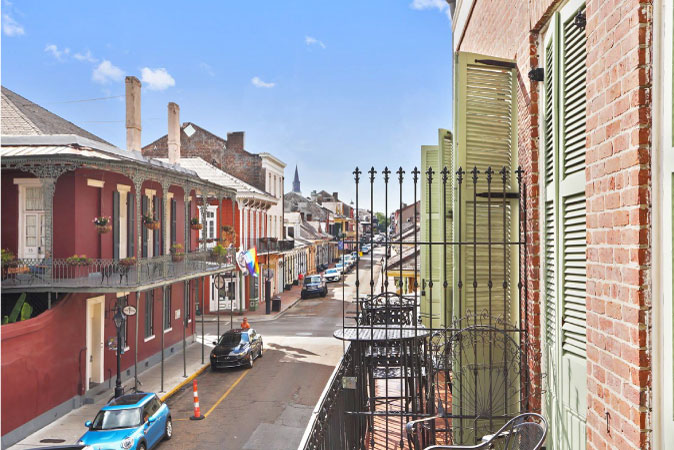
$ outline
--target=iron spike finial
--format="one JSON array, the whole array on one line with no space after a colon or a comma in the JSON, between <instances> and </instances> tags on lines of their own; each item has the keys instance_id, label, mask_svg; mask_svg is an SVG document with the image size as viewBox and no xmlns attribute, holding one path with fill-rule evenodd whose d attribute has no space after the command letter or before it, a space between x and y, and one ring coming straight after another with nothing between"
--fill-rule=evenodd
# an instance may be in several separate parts
<instances>
[{"instance_id":1,"label":"iron spike finial","mask_svg":"<svg viewBox=\"0 0 674 450\"><path fill-rule=\"evenodd\" d=\"M375 175L377 172L373 166L372 166L370 170L368 172L370 176L370 182L373 183L375 178Z\"/></svg>"},{"instance_id":2,"label":"iron spike finial","mask_svg":"<svg viewBox=\"0 0 674 450\"><path fill-rule=\"evenodd\" d=\"M405 171L404 171L402 167L399 167L399 168L396 173L398 174L399 183L402 184L404 176Z\"/></svg>"},{"instance_id":3,"label":"iron spike finial","mask_svg":"<svg viewBox=\"0 0 674 450\"><path fill-rule=\"evenodd\" d=\"M384 179L385 183L388 183L389 179L389 176L391 172L387 166L386 166L384 170L382 172L384 175Z\"/></svg>"},{"instance_id":4,"label":"iron spike finial","mask_svg":"<svg viewBox=\"0 0 674 450\"><path fill-rule=\"evenodd\" d=\"M502 179L504 184L504 186L507 181L507 170L505 166L503 166L503 168L498 173L502 175Z\"/></svg>"},{"instance_id":5,"label":"iron spike finial","mask_svg":"<svg viewBox=\"0 0 674 450\"><path fill-rule=\"evenodd\" d=\"M463 179L463 175L466 173L461 166L459 168L456 173L458 177L457 178L458 183L461 184L462 184Z\"/></svg>"},{"instance_id":6,"label":"iron spike finial","mask_svg":"<svg viewBox=\"0 0 674 450\"><path fill-rule=\"evenodd\" d=\"M445 165L442 170L441 172L442 176L443 184L446 184L448 177L449 171L447 167Z\"/></svg>"},{"instance_id":7,"label":"iron spike finial","mask_svg":"<svg viewBox=\"0 0 674 450\"><path fill-rule=\"evenodd\" d=\"M413 180L415 184L418 182L418 177L420 173L420 172L416 166L415 166L412 172L413 176Z\"/></svg>"},{"instance_id":8,"label":"iron spike finial","mask_svg":"<svg viewBox=\"0 0 674 450\"><path fill-rule=\"evenodd\" d=\"M492 178L492 176L494 172L491 166L489 166L487 170L485 172L487 176L487 183L490 184L491 184Z\"/></svg>"},{"instance_id":9,"label":"iron spike finial","mask_svg":"<svg viewBox=\"0 0 674 450\"><path fill-rule=\"evenodd\" d=\"M524 171L521 166L518 166L517 170L515 171L517 174L518 180L518 184L520 184L522 183L522 179L524 172Z\"/></svg>"},{"instance_id":10,"label":"iron spike finial","mask_svg":"<svg viewBox=\"0 0 674 450\"><path fill-rule=\"evenodd\" d=\"M432 182L433 176L435 173L435 171L433 171L432 167L429 167L426 173L428 180L429 184Z\"/></svg>"},{"instance_id":11,"label":"iron spike finial","mask_svg":"<svg viewBox=\"0 0 674 450\"><path fill-rule=\"evenodd\" d=\"M356 183L358 183L360 179L360 175L362 172L357 166L353 172L354 176L355 174L355 179Z\"/></svg>"},{"instance_id":12,"label":"iron spike finial","mask_svg":"<svg viewBox=\"0 0 674 450\"><path fill-rule=\"evenodd\" d=\"M472 176L473 184L477 184L478 179L478 175L480 172L475 165L474 167L471 171Z\"/></svg>"}]
</instances>

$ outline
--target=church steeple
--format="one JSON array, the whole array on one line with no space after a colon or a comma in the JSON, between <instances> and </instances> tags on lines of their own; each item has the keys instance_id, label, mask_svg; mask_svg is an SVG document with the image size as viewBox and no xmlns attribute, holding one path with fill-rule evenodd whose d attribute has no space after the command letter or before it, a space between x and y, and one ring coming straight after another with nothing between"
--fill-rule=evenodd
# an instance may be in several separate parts
<instances>
[{"instance_id":1,"label":"church steeple","mask_svg":"<svg viewBox=\"0 0 674 450\"><path fill-rule=\"evenodd\" d=\"M296 166L295 173L293 183L293 192L300 193L301 193L300 186L300 182L299 178L297 164Z\"/></svg>"}]
</instances>

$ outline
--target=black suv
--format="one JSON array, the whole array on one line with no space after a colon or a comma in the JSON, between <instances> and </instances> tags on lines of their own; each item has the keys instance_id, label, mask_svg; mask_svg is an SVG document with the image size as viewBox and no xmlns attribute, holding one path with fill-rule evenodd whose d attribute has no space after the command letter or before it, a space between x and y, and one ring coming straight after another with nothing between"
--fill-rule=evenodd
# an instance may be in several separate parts
<instances>
[{"instance_id":1,"label":"black suv","mask_svg":"<svg viewBox=\"0 0 674 450\"><path fill-rule=\"evenodd\" d=\"M301 293L301 298L304 299L316 295L324 298L327 294L327 285L325 281L321 275L309 275L304 278L303 286Z\"/></svg>"}]
</instances>

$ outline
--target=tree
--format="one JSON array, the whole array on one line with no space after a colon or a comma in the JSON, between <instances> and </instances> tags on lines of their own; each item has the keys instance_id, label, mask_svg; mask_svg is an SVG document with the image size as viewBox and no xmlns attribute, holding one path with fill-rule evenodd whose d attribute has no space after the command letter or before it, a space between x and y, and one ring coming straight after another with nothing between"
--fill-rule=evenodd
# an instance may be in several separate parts
<instances>
[{"instance_id":1,"label":"tree","mask_svg":"<svg viewBox=\"0 0 674 450\"><path fill-rule=\"evenodd\" d=\"M376 212L375 215L376 219L378 222L377 228L379 232L385 233L388 228L389 224L389 218L384 215L384 214L380 212Z\"/></svg>"}]
</instances>

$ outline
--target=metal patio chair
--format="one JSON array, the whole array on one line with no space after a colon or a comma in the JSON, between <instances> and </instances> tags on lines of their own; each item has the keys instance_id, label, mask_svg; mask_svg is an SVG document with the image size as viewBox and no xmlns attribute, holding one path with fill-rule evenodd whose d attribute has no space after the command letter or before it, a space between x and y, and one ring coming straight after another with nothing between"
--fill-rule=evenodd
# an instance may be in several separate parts
<instances>
[{"instance_id":1,"label":"metal patio chair","mask_svg":"<svg viewBox=\"0 0 674 450\"><path fill-rule=\"evenodd\" d=\"M480 443L473 445L435 445L425 448L424 450L446 449L457 450L484 450L488 449L509 450L537 450L541 448L547 435L548 427L546 419L541 415L534 413L523 413L510 420L494 434L483 436Z\"/></svg>"},{"instance_id":2,"label":"metal patio chair","mask_svg":"<svg viewBox=\"0 0 674 450\"><path fill-rule=\"evenodd\" d=\"M430 342L432 348L428 371L429 375L429 385L427 395L427 403L432 409L428 411L429 416L409 422L405 427L410 448L420 450L434 444L451 445L479 444L481 436L491 434L524 411L530 393L527 384L521 377L523 354L514 329L499 321L482 318L459 330L446 330L435 333Z\"/></svg>"}]
</instances>

